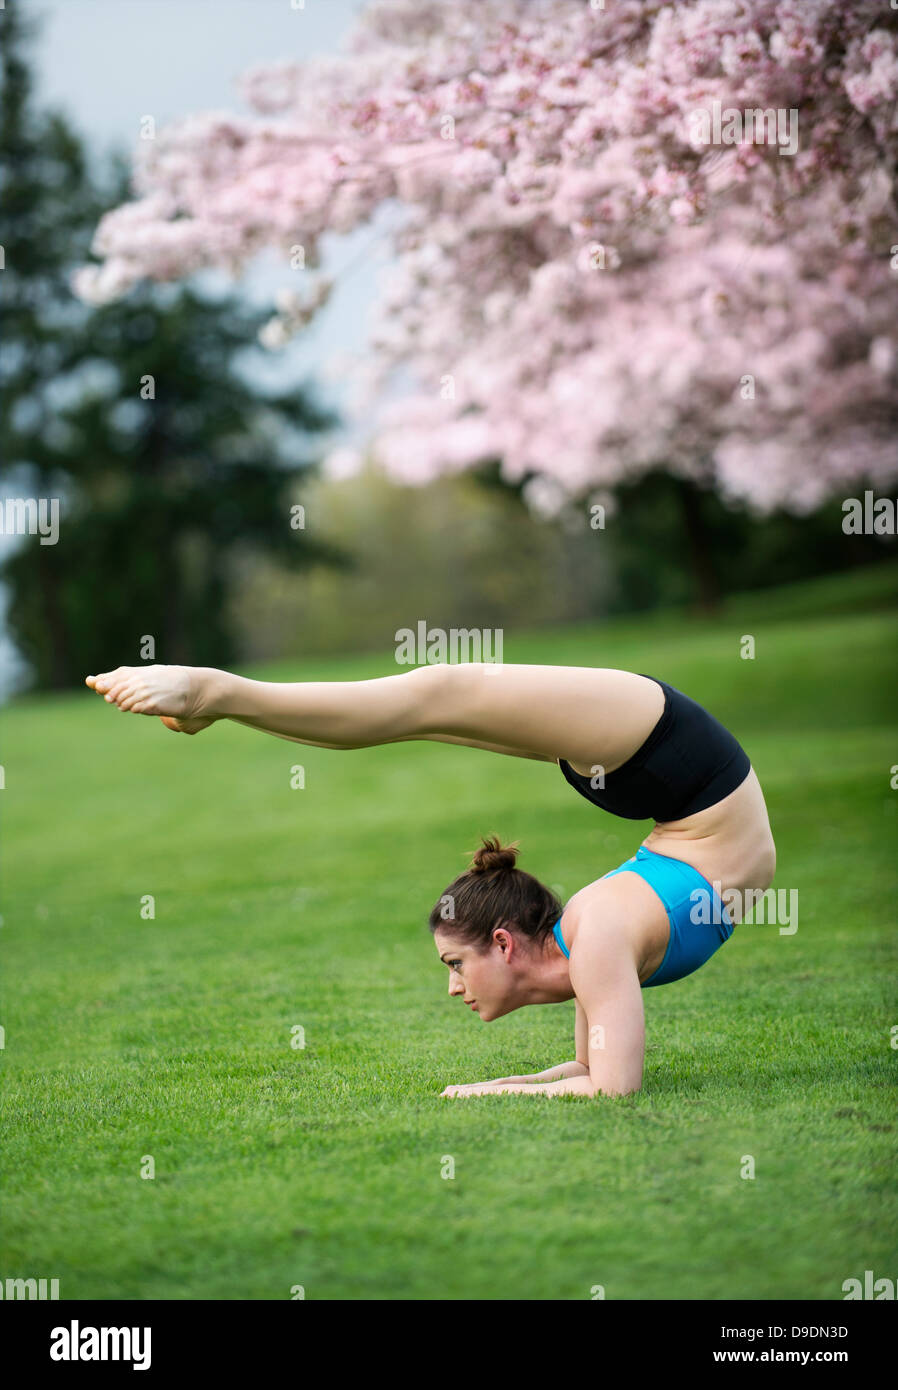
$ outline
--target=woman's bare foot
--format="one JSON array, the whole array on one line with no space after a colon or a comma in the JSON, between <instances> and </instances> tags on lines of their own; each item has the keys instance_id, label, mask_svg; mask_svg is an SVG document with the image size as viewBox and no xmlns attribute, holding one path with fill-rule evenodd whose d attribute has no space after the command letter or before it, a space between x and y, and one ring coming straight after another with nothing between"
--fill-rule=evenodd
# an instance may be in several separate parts
<instances>
[{"instance_id":1,"label":"woman's bare foot","mask_svg":"<svg viewBox=\"0 0 898 1390\"><path fill-rule=\"evenodd\" d=\"M184 720L172 718L167 716L161 716L161 722L172 731L193 735L203 730L216 721L214 717L197 718Z\"/></svg>"},{"instance_id":2,"label":"woman's bare foot","mask_svg":"<svg viewBox=\"0 0 898 1390\"><path fill-rule=\"evenodd\" d=\"M85 678L87 685L123 711L162 717L166 727L178 732L195 733L215 722L215 717L204 714L204 679L207 669L173 665L149 665L138 667L119 667L109 672Z\"/></svg>"}]
</instances>

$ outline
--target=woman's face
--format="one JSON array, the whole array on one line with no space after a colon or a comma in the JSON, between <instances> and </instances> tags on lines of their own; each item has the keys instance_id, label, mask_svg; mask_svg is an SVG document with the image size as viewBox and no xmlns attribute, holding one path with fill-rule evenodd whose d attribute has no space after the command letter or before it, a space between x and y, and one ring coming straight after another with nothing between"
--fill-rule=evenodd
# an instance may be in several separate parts
<instances>
[{"instance_id":1,"label":"woman's face","mask_svg":"<svg viewBox=\"0 0 898 1390\"><path fill-rule=\"evenodd\" d=\"M484 1021L489 1021L510 1012L517 1006L509 995L513 983L513 971L509 970L508 945L509 932L499 929L486 952L471 943L464 943L447 931L439 929L433 935L439 956L449 971L449 996L459 996Z\"/></svg>"}]
</instances>

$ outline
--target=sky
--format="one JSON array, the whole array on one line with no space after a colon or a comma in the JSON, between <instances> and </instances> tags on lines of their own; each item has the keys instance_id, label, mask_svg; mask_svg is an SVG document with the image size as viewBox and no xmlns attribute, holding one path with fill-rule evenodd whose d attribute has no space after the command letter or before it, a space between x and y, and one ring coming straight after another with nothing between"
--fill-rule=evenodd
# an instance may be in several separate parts
<instances>
[{"instance_id":1,"label":"sky","mask_svg":"<svg viewBox=\"0 0 898 1390\"><path fill-rule=\"evenodd\" d=\"M98 164L116 147L129 154L136 146L140 117L152 112L158 125L209 109L251 116L238 94L234 79L246 68L291 57L301 60L338 52L364 0L21 0L21 9L35 20L37 31L30 47L36 106L61 108ZM309 379L320 401L339 410L346 394L339 380L326 374L329 358L362 348L381 273L390 264L385 220L346 236L323 239L321 273L339 276L333 295L308 331L280 355L254 350L246 372L264 388L276 389ZM272 304L275 290L286 281L271 252L262 254L235 284L221 274L204 272L206 283L228 288L257 306ZM4 629L5 596L0 590L0 699L13 688L23 671ZM329 446L362 441L365 426L348 421L324 441ZM8 540L0 536L0 557Z\"/></svg>"},{"instance_id":2,"label":"sky","mask_svg":"<svg viewBox=\"0 0 898 1390\"><path fill-rule=\"evenodd\" d=\"M236 78L246 68L291 57L301 61L322 54L338 53L363 0L25 0L24 10L45 20L33 50L36 61L35 97L41 105L62 106L97 158L117 147L129 153L136 147L140 117L151 112L158 127L191 114L217 110L252 116L237 93ZM360 328L376 297L378 267L385 261L385 239L376 226L325 241L322 271L330 274L351 267L308 334L282 357L259 350L259 381L282 385L281 363L289 380L299 371L315 369L332 354L360 345ZM286 281L272 254L260 256L234 288L258 306L271 303L275 289ZM338 385L321 380L321 396L337 405L343 397ZM230 286L229 279L209 274L207 282Z\"/></svg>"}]
</instances>

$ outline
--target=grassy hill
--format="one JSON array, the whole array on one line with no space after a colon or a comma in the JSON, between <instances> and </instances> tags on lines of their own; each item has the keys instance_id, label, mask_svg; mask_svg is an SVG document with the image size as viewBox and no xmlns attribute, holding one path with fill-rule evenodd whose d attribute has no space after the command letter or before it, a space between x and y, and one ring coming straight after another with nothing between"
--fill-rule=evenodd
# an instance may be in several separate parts
<instances>
[{"instance_id":1,"label":"grassy hill","mask_svg":"<svg viewBox=\"0 0 898 1390\"><path fill-rule=\"evenodd\" d=\"M567 896L630 855L649 827L610 818L575 795L553 767L445 745L412 743L345 753L303 747L224 723L190 740L109 708L90 693L24 699L3 712L3 765L5 1123L2 1274L60 1278L62 1298L287 1299L298 1284L309 1299L589 1299L598 1284L608 1299L840 1299L845 1278L895 1274L896 1248L896 909L898 825L896 685L898 575L882 569L735 599L713 620L675 612L549 632L505 634L505 661L621 666L662 677L706 705L744 744L763 783L778 848L777 887L798 892L798 931L746 925L702 971L673 986L645 991L648 1044L644 1091L622 1099L495 1096L459 1101L438 1098L444 1085L544 1067L573 1058L574 1004L525 1009L487 1026L446 994L447 978L425 925L428 911L483 831L521 840L523 866ZM391 653L245 672L275 679L355 679L396 672ZM291 769L302 764L305 788L291 788ZM754 638L755 659L740 657L746 635Z\"/></svg>"}]
</instances>

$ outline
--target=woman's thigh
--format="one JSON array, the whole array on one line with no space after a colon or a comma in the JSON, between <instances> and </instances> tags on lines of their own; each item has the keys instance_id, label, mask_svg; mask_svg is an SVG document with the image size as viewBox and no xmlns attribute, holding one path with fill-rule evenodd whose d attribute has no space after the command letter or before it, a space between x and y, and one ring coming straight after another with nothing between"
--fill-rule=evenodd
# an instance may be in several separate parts
<instances>
[{"instance_id":1,"label":"woman's thigh","mask_svg":"<svg viewBox=\"0 0 898 1390\"><path fill-rule=\"evenodd\" d=\"M474 663L444 668L448 675L434 699L418 737L445 737L553 760L564 758L577 770L589 776L597 766L610 773L628 759L648 736L664 709L664 694L659 684L635 673L609 668Z\"/></svg>"}]
</instances>

